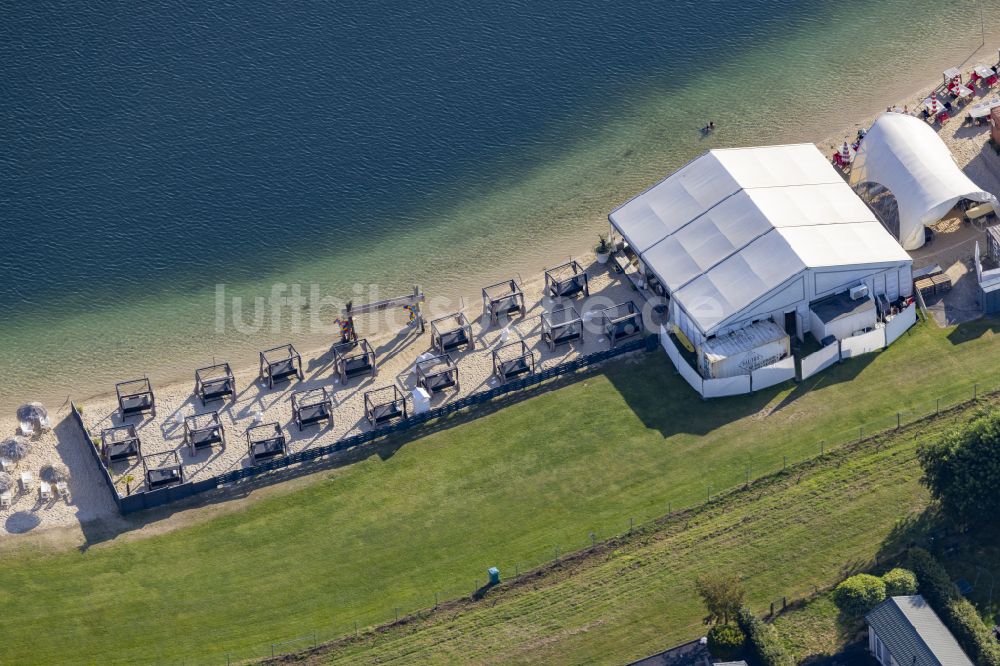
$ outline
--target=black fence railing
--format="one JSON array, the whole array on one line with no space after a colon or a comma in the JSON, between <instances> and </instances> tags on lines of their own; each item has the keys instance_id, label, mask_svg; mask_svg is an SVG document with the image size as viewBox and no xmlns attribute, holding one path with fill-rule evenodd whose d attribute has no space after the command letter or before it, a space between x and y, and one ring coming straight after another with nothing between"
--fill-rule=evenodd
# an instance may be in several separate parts
<instances>
[{"instance_id":1,"label":"black fence railing","mask_svg":"<svg viewBox=\"0 0 1000 666\"><path fill-rule=\"evenodd\" d=\"M529 388L558 377L573 373L622 355L642 350L651 351L659 346L657 335L651 335L623 343L613 348L589 354L499 386L472 394L426 412L412 415L395 423L341 439L328 445L307 449L259 464L230 471L213 477L149 491L144 490L122 496L116 488L109 472L95 447L91 436L75 406L72 410L75 421L82 430L87 443L98 464L120 512L126 514L167 504L226 485L291 466L315 460L389 436L413 429L426 423L488 402L498 397Z\"/></svg>"}]
</instances>

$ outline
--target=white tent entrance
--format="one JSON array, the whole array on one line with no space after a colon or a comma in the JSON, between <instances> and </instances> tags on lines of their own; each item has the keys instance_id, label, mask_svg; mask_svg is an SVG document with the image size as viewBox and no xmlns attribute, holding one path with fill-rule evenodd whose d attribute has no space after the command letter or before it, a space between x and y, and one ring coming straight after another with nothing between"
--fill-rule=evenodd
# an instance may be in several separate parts
<instances>
[{"instance_id":1,"label":"white tent entrance","mask_svg":"<svg viewBox=\"0 0 1000 666\"><path fill-rule=\"evenodd\" d=\"M915 250L925 243L924 227L937 223L958 203L964 200L980 203L990 202L996 210L998 203L996 197L979 187L959 169L946 145L927 123L916 117L890 111L879 116L862 141L850 172L850 184L883 213L891 232L895 233L904 249ZM894 197L890 202L885 189Z\"/></svg>"}]
</instances>

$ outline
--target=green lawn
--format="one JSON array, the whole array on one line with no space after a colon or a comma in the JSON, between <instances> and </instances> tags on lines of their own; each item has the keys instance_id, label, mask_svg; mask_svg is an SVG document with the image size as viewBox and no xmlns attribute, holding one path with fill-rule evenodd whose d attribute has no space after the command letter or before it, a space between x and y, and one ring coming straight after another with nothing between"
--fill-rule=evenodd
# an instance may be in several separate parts
<instances>
[{"instance_id":1,"label":"green lawn","mask_svg":"<svg viewBox=\"0 0 1000 666\"><path fill-rule=\"evenodd\" d=\"M957 531L953 524L932 508L896 525L893 537L885 544L886 552L897 553L904 545L917 544L932 551L954 581L963 578L974 586L968 597L979 610L988 626L994 625L1000 600L1000 592L995 583L1000 574L1000 528L995 521L983 521L970 531ZM798 661L807 663L836 655L843 658L845 649L858 649L858 643L864 641L864 623L862 619L844 618L834 603L831 592L825 592L777 617L774 624L787 649ZM882 574L892 565L905 566L905 559L888 561L883 558L871 573Z\"/></svg>"},{"instance_id":2,"label":"green lawn","mask_svg":"<svg viewBox=\"0 0 1000 666\"><path fill-rule=\"evenodd\" d=\"M920 442L935 438L967 415L952 413L880 438L878 445L867 441L854 451L843 450L726 496L688 516L679 517L623 541L613 551L597 554L522 584L500 589L483 601L438 612L399 627L351 641L313 659L317 663L472 663L621 664L704 634L703 609L693 586L699 574L729 570L742 575L751 606L761 613L784 595L793 600L834 584L853 571L870 566L875 556L894 543L896 527L924 511L930 500L919 482L920 469L914 453ZM797 613L792 646L799 658L820 653L828 648L839 649L837 627L817 604L815 613Z\"/></svg>"},{"instance_id":3,"label":"green lawn","mask_svg":"<svg viewBox=\"0 0 1000 666\"><path fill-rule=\"evenodd\" d=\"M810 659L817 659L840 654L848 644L856 642L864 627L863 620L846 620L842 618L830 591L818 596L799 607L782 614L773 623L785 647L798 663Z\"/></svg>"},{"instance_id":4,"label":"green lawn","mask_svg":"<svg viewBox=\"0 0 1000 666\"><path fill-rule=\"evenodd\" d=\"M715 492L743 482L748 465L754 477L818 453L820 439L841 441L854 436L858 427L894 426L896 409L906 418L934 410L936 396L951 402L970 395L972 381L980 381L980 391L997 384L993 322L945 331L922 325L885 352L845 363L798 387L780 387L756 395L706 403L697 398L659 352L616 363L573 384L411 442L384 444L365 461L327 473L304 489L253 503L244 509L172 533L53 554L36 550L4 553L0 568L0 606L4 613L0 663L39 663L175 661L219 663L228 651L240 656L269 654L269 643L319 631L321 638L392 619L397 606L404 612L431 605L437 592L443 599L469 593L490 565L526 568L588 544L591 531L601 538L627 529L630 517L639 522L703 500L710 485ZM637 653L698 632L686 619L665 635L637 614L628 633L639 634L628 651ZM791 569L767 578L767 585L795 589L837 563L835 549L811 571ZM775 543L754 553L773 562L799 562L821 545L807 539L789 549ZM667 604L667 587L650 597L651 609L671 605L670 617L690 618L691 602ZM812 504L817 518L856 510L837 504ZM799 514L785 529L790 537L808 535L808 522ZM604 633L602 620L578 636L577 657L587 652L585 636ZM895 516L906 507L870 506ZM911 500L922 498L911 477ZM605 592L612 599L620 592L611 584ZM742 540L742 530L735 527L731 539Z\"/></svg>"}]
</instances>

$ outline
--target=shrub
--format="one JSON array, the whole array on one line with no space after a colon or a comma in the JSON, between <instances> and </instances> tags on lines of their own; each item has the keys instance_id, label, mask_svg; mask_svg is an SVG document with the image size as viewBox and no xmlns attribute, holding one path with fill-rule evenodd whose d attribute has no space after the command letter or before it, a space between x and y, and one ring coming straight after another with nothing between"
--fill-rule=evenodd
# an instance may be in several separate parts
<instances>
[{"instance_id":1,"label":"shrub","mask_svg":"<svg viewBox=\"0 0 1000 666\"><path fill-rule=\"evenodd\" d=\"M1000 647L972 604L958 593L945 570L935 558L925 550L920 548L911 548L908 553L908 560L917 580L919 592L938 614L974 663L984 666L1000 666Z\"/></svg>"},{"instance_id":2,"label":"shrub","mask_svg":"<svg viewBox=\"0 0 1000 666\"><path fill-rule=\"evenodd\" d=\"M894 568L882 576L882 579L885 584L885 593L887 597L897 596L914 595L917 591L917 580L915 575L911 570L900 568Z\"/></svg>"},{"instance_id":3,"label":"shrub","mask_svg":"<svg viewBox=\"0 0 1000 666\"><path fill-rule=\"evenodd\" d=\"M756 660L763 666L794 666L794 661L781 644L773 627L763 622L752 614L746 607L741 607L737 613L737 623L745 635L747 649Z\"/></svg>"},{"instance_id":4,"label":"shrub","mask_svg":"<svg viewBox=\"0 0 1000 666\"><path fill-rule=\"evenodd\" d=\"M940 608L947 604L956 594L956 590L946 572L929 552L921 548L911 548L908 552L908 562L917 579L919 592L928 602L932 607Z\"/></svg>"},{"instance_id":5,"label":"shrub","mask_svg":"<svg viewBox=\"0 0 1000 666\"><path fill-rule=\"evenodd\" d=\"M943 620L975 663L985 666L1000 666L1000 648L988 627L984 623L974 606L966 599L959 596L952 600L945 610Z\"/></svg>"},{"instance_id":6,"label":"shrub","mask_svg":"<svg viewBox=\"0 0 1000 666\"><path fill-rule=\"evenodd\" d=\"M735 660L742 652L745 641L745 635L737 626L720 624L712 626L707 635L707 647L712 656L727 661Z\"/></svg>"},{"instance_id":7,"label":"shrub","mask_svg":"<svg viewBox=\"0 0 1000 666\"><path fill-rule=\"evenodd\" d=\"M863 615L886 599L886 585L881 578L868 574L857 574L843 581L835 588L833 596L835 603L842 612L849 617L856 618Z\"/></svg>"},{"instance_id":8,"label":"shrub","mask_svg":"<svg viewBox=\"0 0 1000 666\"><path fill-rule=\"evenodd\" d=\"M954 428L937 442L919 447L918 456L923 472L922 482L927 486L934 498L938 500L944 513L958 522L966 524L984 515L993 515L1000 511L1000 494L995 491L1000 478L1000 457L994 453L1000 442L1000 410L981 413L969 423Z\"/></svg>"}]
</instances>

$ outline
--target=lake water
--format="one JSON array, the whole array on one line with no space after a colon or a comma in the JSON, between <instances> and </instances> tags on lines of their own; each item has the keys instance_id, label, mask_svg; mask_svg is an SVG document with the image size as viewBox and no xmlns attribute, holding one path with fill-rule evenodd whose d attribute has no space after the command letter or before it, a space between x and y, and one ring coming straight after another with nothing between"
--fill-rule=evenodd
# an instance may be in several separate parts
<instances>
[{"instance_id":1,"label":"lake water","mask_svg":"<svg viewBox=\"0 0 1000 666\"><path fill-rule=\"evenodd\" d=\"M156 383L192 375L194 368L226 358L238 367L256 363L256 351L269 343L294 342L302 350L330 341L329 333L267 324L261 332L216 324L217 284L230 296L267 296L275 283L314 285L324 295L362 300L374 283L383 297L422 284L429 295L477 294L479 287L590 248L612 207L710 147L811 140L846 126L935 79L943 68L962 62L981 42L979 4L902 0L878 2L659 1L655 2L352 3L173 3L151 0L142 3L76 2L19 3L8 7L0 24L0 327L1 409L34 397L56 402L111 389L115 381L148 374ZM697 130L710 119L720 128L706 139ZM983 8L988 25L1000 6L994 0Z\"/></svg>"}]
</instances>

